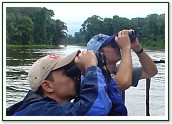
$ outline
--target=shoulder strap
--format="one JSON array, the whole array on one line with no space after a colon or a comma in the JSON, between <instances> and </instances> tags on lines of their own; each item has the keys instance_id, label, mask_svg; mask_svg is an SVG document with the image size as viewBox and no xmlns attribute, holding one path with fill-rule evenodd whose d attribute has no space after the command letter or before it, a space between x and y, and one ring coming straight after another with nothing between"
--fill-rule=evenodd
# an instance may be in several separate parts
<instances>
[{"instance_id":1,"label":"shoulder strap","mask_svg":"<svg viewBox=\"0 0 172 124\"><path fill-rule=\"evenodd\" d=\"M22 104L24 102L22 101L19 102L11 106L6 109L6 116L12 116Z\"/></svg>"}]
</instances>

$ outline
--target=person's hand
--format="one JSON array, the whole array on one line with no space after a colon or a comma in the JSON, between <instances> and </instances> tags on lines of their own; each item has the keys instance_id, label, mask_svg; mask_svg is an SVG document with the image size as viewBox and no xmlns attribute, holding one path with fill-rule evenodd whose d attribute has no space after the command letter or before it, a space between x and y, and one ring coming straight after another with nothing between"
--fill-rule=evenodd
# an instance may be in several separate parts
<instances>
[{"instance_id":1,"label":"person's hand","mask_svg":"<svg viewBox=\"0 0 172 124\"><path fill-rule=\"evenodd\" d=\"M131 49L135 52L137 52L142 49L142 47L140 43L139 42L138 38L136 37L131 44Z\"/></svg>"},{"instance_id":2,"label":"person's hand","mask_svg":"<svg viewBox=\"0 0 172 124\"><path fill-rule=\"evenodd\" d=\"M118 36L115 37L115 41L121 49L121 50L126 49L131 49L131 44L128 33L130 31L128 30L123 30L118 32Z\"/></svg>"},{"instance_id":3,"label":"person's hand","mask_svg":"<svg viewBox=\"0 0 172 124\"><path fill-rule=\"evenodd\" d=\"M89 51L83 51L80 53L79 54L75 59L74 61L77 66L81 71L81 74L85 74L86 69L91 66L97 66L98 62L94 52L91 50Z\"/></svg>"}]
</instances>

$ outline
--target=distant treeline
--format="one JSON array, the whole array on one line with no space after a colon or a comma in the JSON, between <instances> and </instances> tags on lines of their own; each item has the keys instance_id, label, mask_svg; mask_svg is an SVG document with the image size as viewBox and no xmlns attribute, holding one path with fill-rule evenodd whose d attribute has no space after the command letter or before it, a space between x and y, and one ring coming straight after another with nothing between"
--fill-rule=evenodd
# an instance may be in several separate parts
<instances>
[{"instance_id":1,"label":"distant treeline","mask_svg":"<svg viewBox=\"0 0 172 124\"><path fill-rule=\"evenodd\" d=\"M143 45L150 47L163 48L165 48L165 14L157 15L159 14L151 14L144 18L133 18L130 20L126 18L120 17L116 15L111 18L101 18L100 16L94 15L83 22L82 27L79 32L75 32L74 36L68 35L66 39L63 39L63 42L67 44L79 44L77 45L85 44L95 35L100 33L108 35L112 35L117 34L120 30L127 29L133 29L136 31L139 38L139 39Z\"/></svg>"},{"instance_id":2,"label":"distant treeline","mask_svg":"<svg viewBox=\"0 0 172 124\"><path fill-rule=\"evenodd\" d=\"M45 8L36 7L7 7L7 43L10 44L45 44L49 45L70 44L85 45L93 36L100 33L108 35L112 35L118 33L118 31L125 29L134 29L137 33L140 41L145 45L150 47L154 47L165 48L165 14L157 15L159 14L151 14L144 18L135 18L129 19L115 15L111 18L101 18L100 16L94 15L91 17L89 17L83 22L82 27L78 32L75 32L74 36L67 34L67 27L65 23L59 19L55 20L51 19L54 14L54 12Z\"/></svg>"},{"instance_id":3,"label":"distant treeline","mask_svg":"<svg viewBox=\"0 0 172 124\"><path fill-rule=\"evenodd\" d=\"M50 18L54 16L54 12L45 8L37 7L7 7L6 12L6 18L7 38L7 44L25 45L34 44L38 44L55 45L59 45L62 38L65 38L67 35L66 30L67 32L67 27L65 23L58 19L56 21Z\"/></svg>"}]
</instances>

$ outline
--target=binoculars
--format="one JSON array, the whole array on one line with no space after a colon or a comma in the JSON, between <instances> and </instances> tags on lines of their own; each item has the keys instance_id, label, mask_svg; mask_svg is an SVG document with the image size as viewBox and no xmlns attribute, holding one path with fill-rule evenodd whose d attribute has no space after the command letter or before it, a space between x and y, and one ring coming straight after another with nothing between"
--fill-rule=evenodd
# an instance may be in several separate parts
<instances>
[{"instance_id":1,"label":"binoculars","mask_svg":"<svg viewBox=\"0 0 172 124\"><path fill-rule=\"evenodd\" d=\"M71 66L66 67L65 72L66 75L70 77L76 77L80 75L81 73L81 72L77 66L73 63L74 64L69 65ZM102 67L107 65L107 63L108 63L106 58L104 54L101 52L96 52L95 55L98 61L98 67L102 68Z\"/></svg>"},{"instance_id":2,"label":"binoculars","mask_svg":"<svg viewBox=\"0 0 172 124\"><path fill-rule=\"evenodd\" d=\"M133 42L133 41L137 36L137 34L135 30L130 30L128 33L129 37L131 42Z\"/></svg>"},{"instance_id":3,"label":"binoculars","mask_svg":"<svg viewBox=\"0 0 172 124\"><path fill-rule=\"evenodd\" d=\"M131 44L137 36L137 34L135 30L130 30L128 33ZM114 41L114 37L110 43L111 46L115 48L119 48L118 44L115 42ZM118 36L118 34L117 34L113 36Z\"/></svg>"}]
</instances>

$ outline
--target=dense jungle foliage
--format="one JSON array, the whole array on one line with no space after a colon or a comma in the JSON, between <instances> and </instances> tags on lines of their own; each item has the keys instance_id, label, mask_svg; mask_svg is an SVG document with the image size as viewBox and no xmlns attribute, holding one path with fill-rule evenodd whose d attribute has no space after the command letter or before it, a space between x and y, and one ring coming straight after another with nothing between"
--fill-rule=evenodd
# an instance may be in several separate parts
<instances>
[{"instance_id":1,"label":"dense jungle foliage","mask_svg":"<svg viewBox=\"0 0 172 124\"><path fill-rule=\"evenodd\" d=\"M159 14L151 14L144 18L138 18L140 17L129 19L115 15L111 18L102 18L97 15L93 15L92 17L88 17L83 23L81 29L73 35L67 34L67 27L66 23L61 20L57 19L55 20L51 18L54 16L54 11L46 8L36 7L7 7L6 12L6 38L7 44L20 45L37 45L41 44L50 45L68 44L79 45L84 45L95 35L100 33L108 35L112 35L118 33L118 31L125 29L133 29L137 32L139 39L143 45L150 47L165 48L165 14L157 15Z\"/></svg>"}]
</instances>

